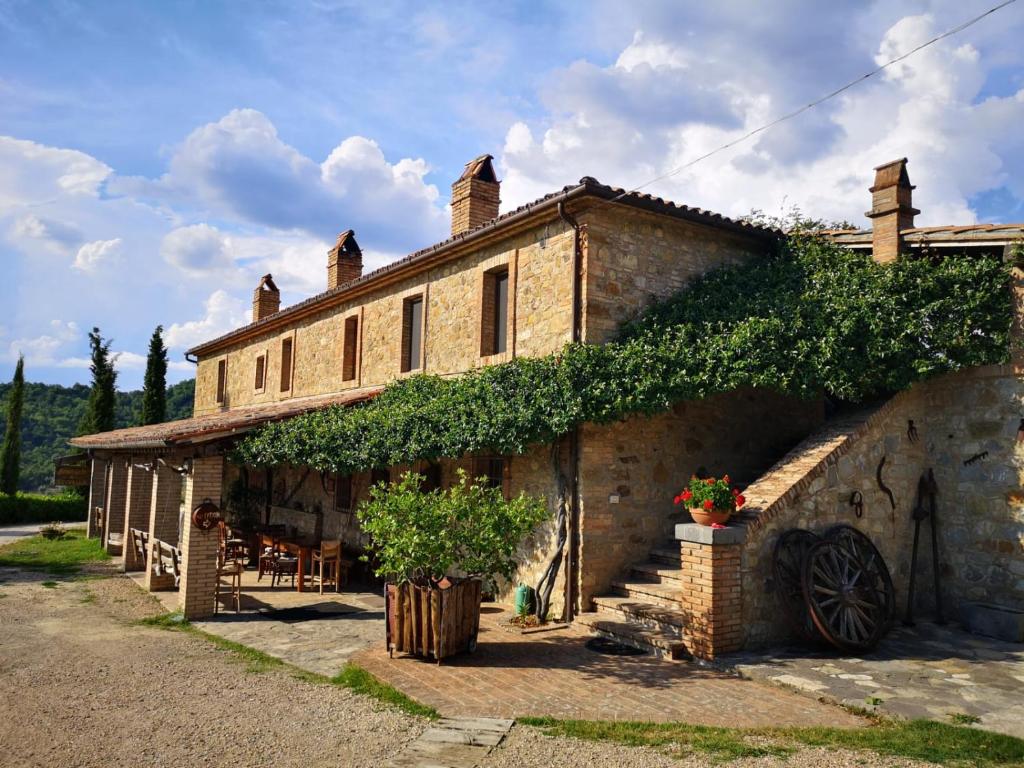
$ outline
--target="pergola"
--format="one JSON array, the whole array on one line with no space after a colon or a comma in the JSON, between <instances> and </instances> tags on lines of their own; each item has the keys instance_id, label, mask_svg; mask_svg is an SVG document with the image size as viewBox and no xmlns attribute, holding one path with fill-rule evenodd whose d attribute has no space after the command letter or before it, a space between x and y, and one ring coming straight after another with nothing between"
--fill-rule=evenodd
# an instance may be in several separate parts
<instances>
[{"instance_id":1,"label":"pergola","mask_svg":"<svg viewBox=\"0 0 1024 768\"><path fill-rule=\"evenodd\" d=\"M214 614L219 536L216 528L204 530L191 523L191 511L208 500L221 507L227 454L239 437L265 423L290 418L306 412L338 405L350 405L372 398L381 388L364 388L341 393L291 399L271 404L237 408L155 425L128 428L72 438L70 444L86 451L89 461L88 537L99 537L110 554L124 553L124 571L145 569L145 586L149 591L171 588L176 577L161 567L161 544L164 552L174 549L179 571L179 608L189 620ZM132 529L147 532L146 563L138 562L131 536Z\"/></svg>"}]
</instances>

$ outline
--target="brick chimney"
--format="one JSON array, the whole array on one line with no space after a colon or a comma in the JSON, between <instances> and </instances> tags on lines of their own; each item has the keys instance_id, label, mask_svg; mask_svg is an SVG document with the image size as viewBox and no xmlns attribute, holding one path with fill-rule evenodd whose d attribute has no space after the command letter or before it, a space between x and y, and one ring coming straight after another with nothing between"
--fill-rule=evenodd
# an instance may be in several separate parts
<instances>
[{"instance_id":1,"label":"brick chimney","mask_svg":"<svg viewBox=\"0 0 1024 768\"><path fill-rule=\"evenodd\" d=\"M875 167L875 183L869 190L872 194L872 209L864 215L872 220L873 242L873 257L876 262L888 263L896 260L903 248L902 230L914 227L914 218L920 211L912 207L912 191L915 187L910 184L906 168L907 157Z\"/></svg>"},{"instance_id":2,"label":"brick chimney","mask_svg":"<svg viewBox=\"0 0 1024 768\"><path fill-rule=\"evenodd\" d=\"M258 286L254 291L252 309L252 321L256 322L278 312L280 308L280 292L269 273L262 277Z\"/></svg>"},{"instance_id":3,"label":"brick chimney","mask_svg":"<svg viewBox=\"0 0 1024 768\"><path fill-rule=\"evenodd\" d=\"M362 274L362 252L356 241L353 230L347 230L338 236L336 244L328 253L328 276L327 285L328 289L333 289L359 278Z\"/></svg>"},{"instance_id":4,"label":"brick chimney","mask_svg":"<svg viewBox=\"0 0 1024 768\"><path fill-rule=\"evenodd\" d=\"M492 164L493 157L488 154L479 157L466 164L463 174L452 186L451 208L452 212L452 235L456 235L472 229L498 216L500 199L500 183L497 179Z\"/></svg>"}]
</instances>

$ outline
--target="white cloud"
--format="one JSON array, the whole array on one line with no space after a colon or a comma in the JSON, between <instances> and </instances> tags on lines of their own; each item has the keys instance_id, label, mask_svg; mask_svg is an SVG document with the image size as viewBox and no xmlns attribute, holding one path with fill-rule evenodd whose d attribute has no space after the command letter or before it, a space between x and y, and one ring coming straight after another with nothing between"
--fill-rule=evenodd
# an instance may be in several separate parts
<instances>
[{"instance_id":1,"label":"white cloud","mask_svg":"<svg viewBox=\"0 0 1024 768\"><path fill-rule=\"evenodd\" d=\"M257 225L283 231L299 231L327 241L348 227L358 229L370 245L386 250L404 250L412 243L432 242L443 236L446 220L438 201L438 190L424 181L429 166L421 159L402 159L391 165L376 142L360 136L350 136L333 149L322 163L316 162L281 140L269 118L254 109L235 109L215 123L209 123L194 130L172 156L167 173L156 181L136 178L113 179L109 187L118 192L207 208L242 225Z\"/></svg>"},{"instance_id":2,"label":"white cloud","mask_svg":"<svg viewBox=\"0 0 1024 768\"><path fill-rule=\"evenodd\" d=\"M0 165L5 171L0 177L0 211L9 206L23 206L48 200L57 195L65 194L95 197L98 193L100 186L113 171L110 167L87 154L76 150L57 148L0 135Z\"/></svg>"},{"instance_id":3,"label":"white cloud","mask_svg":"<svg viewBox=\"0 0 1024 768\"><path fill-rule=\"evenodd\" d=\"M60 357L59 353L70 344L79 340L81 336L78 326L75 322L66 322L59 320L52 320L48 332L37 336L14 339L7 346L5 359L9 361L14 360L21 354L25 356L26 365L33 366L41 366L57 364Z\"/></svg>"},{"instance_id":4,"label":"white cloud","mask_svg":"<svg viewBox=\"0 0 1024 768\"><path fill-rule=\"evenodd\" d=\"M705 19L704 33L688 35L649 11L638 12L638 23L647 24L606 68L578 61L555 76L545 98L550 113L544 120L518 121L507 132L501 161L504 167L503 198L514 206L589 174L616 186L634 187L675 169L855 76L928 40L949 23L925 14L898 19L874 37L827 24L815 45L831 44L848 71L816 72L795 48L773 58L771 53L794 32L782 29L784 13L774 20L759 14L757 20L731 18L737 9L713 7L702 11L735 21L731 27ZM644 190L732 215L742 215L757 207L772 212L795 203L812 215L863 222L874 165L903 156L910 157L919 224L968 223L977 219L969 200L979 192L1005 185L1018 197L1024 196L1024 140L1018 128L1024 121L1024 90L1005 96L982 97L991 66L982 49L961 40L949 40L930 47L839 98ZM716 84L708 91L689 82Z\"/></svg>"},{"instance_id":5,"label":"white cloud","mask_svg":"<svg viewBox=\"0 0 1024 768\"><path fill-rule=\"evenodd\" d=\"M198 224L174 229L163 237L160 248L161 257L168 263L193 276L205 276L232 270L235 265L231 253L229 238L222 233L218 229L207 224Z\"/></svg>"},{"instance_id":6,"label":"white cloud","mask_svg":"<svg viewBox=\"0 0 1024 768\"><path fill-rule=\"evenodd\" d=\"M94 272L101 263L113 260L118 256L122 242L122 238L114 238L109 240L98 240L87 243L79 248L72 266L77 269L84 272Z\"/></svg>"},{"instance_id":7,"label":"white cloud","mask_svg":"<svg viewBox=\"0 0 1024 768\"><path fill-rule=\"evenodd\" d=\"M230 295L221 288L211 294L205 304L205 314L201 319L172 324L165 333L165 343L169 349L186 349L246 324L249 320L246 310L249 308L239 299Z\"/></svg>"}]
</instances>

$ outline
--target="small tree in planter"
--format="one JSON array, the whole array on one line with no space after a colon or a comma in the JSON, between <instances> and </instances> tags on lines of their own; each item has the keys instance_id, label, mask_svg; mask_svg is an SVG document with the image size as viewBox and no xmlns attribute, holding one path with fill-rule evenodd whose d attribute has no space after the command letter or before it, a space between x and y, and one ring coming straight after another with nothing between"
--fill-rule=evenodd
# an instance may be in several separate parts
<instances>
[{"instance_id":1,"label":"small tree in planter","mask_svg":"<svg viewBox=\"0 0 1024 768\"><path fill-rule=\"evenodd\" d=\"M423 476L408 471L396 483L376 485L357 512L362 529L371 537L371 546L376 562L375 574L388 579L388 650L433 657L438 660L463 650L474 650L479 627L482 582L500 576L511 579L516 569L515 555L521 541L548 515L543 502L523 494L506 501L500 488L489 487L483 480L473 481L460 469L457 482L448 490L422 491Z\"/></svg>"}]
</instances>

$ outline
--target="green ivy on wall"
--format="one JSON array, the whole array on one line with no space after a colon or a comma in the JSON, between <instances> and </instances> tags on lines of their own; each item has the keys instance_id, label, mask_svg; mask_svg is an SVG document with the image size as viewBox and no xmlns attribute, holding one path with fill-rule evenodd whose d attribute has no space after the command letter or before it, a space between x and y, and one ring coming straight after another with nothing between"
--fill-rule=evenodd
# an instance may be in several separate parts
<instances>
[{"instance_id":1,"label":"green ivy on wall","mask_svg":"<svg viewBox=\"0 0 1024 768\"><path fill-rule=\"evenodd\" d=\"M604 345L567 345L559 355L517 359L450 378L422 375L394 381L375 399L359 406L329 408L263 427L238 444L234 459L250 465L294 464L343 473L484 451L508 455L521 453L530 445L549 442L583 422L608 423L632 414L655 414L679 401L693 400L747 386L764 387L807 398L823 392L844 401L860 401L904 389L932 375L1007 360L1012 307L1009 271L995 259L961 256L901 260L885 267L815 236L792 237L778 254L709 273L672 298L655 305L624 326L617 341Z\"/></svg>"}]
</instances>

